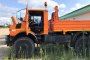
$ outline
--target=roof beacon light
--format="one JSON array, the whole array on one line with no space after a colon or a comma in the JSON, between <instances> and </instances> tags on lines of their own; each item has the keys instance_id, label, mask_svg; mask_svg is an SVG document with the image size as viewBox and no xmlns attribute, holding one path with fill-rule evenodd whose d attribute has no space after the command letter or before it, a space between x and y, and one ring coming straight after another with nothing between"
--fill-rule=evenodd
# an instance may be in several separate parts
<instances>
[{"instance_id":1,"label":"roof beacon light","mask_svg":"<svg viewBox=\"0 0 90 60\"><path fill-rule=\"evenodd\" d=\"M47 2L44 3L45 8L47 8Z\"/></svg>"}]
</instances>

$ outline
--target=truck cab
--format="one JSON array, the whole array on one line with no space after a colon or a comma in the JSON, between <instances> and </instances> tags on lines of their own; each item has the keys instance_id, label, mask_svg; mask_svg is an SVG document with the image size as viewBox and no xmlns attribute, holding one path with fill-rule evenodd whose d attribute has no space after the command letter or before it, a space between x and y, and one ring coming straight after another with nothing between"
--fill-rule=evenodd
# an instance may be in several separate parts
<instances>
[{"instance_id":1,"label":"truck cab","mask_svg":"<svg viewBox=\"0 0 90 60\"><path fill-rule=\"evenodd\" d=\"M10 26L10 36L14 36L22 32L25 32L28 35L29 33L32 33L32 34L48 34L48 11L45 9L45 10L41 10L41 9L28 9L28 8L26 8L26 13L25 13L25 17L22 17L20 16L18 19L14 17L12 17L13 25ZM21 14L20 15L21 15ZM20 23L19 22L20 22Z\"/></svg>"}]
</instances>

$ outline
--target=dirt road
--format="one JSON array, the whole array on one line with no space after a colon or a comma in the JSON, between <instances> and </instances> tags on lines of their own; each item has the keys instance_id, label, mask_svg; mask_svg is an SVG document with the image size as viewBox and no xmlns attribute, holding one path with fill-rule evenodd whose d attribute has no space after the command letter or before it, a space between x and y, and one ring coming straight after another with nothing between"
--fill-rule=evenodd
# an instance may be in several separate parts
<instances>
[{"instance_id":1,"label":"dirt road","mask_svg":"<svg viewBox=\"0 0 90 60\"><path fill-rule=\"evenodd\" d=\"M5 43L5 36L0 36L0 60L4 60L6 55L7 55L9 47L7 47L7 45Z\"/></svg>"},{"instance_id":2,"label":"dirt road","mask_svg":"<svg viewBox=\"0 0 90 60\"><path fill-rule=\"evenodd\" d=\"M9 33L9 29L7 28L0 28L0 60L4 60L6 55L7 55L9 47L7 47L7 45L5 43L5 35L8 35Z\"/></svg>"},{"instance_id":3,"label":"dirt road","mask_svg":"<svg viewBox=\"0 0 90 60\"><path fill-rule=\"evenodd\" d=\"M9 28L0 28L0 36L4 35L8 35L9 33Z\"/></svg>"}]
</instances>

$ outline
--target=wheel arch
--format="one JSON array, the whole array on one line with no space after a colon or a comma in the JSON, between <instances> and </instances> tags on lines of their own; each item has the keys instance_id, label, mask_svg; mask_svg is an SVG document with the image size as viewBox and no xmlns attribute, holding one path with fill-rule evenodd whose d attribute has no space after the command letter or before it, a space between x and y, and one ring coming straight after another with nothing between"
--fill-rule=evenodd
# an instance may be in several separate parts
<instances>
[{"instance_id":1,"label":"wheel arch","mask_svg":"<svg viewBox=\"0 0 90 60\"><path fill-rule=\"evenodd\" d=\"M18 33L18 34L14 36L13 40L13 44L19 37L25 37L25 36L30 38L35 42L33 43L37 43L38 42L37 38L34 34L30 33L27 35L26 36L26 32L22 32Z\"/></svg>"}]
</instances>

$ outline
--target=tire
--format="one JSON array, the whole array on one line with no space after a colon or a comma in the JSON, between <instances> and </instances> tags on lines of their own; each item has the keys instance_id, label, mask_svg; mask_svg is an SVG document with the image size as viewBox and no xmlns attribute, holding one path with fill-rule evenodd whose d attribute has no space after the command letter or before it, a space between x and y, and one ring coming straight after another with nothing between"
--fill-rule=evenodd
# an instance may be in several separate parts
<instances>
[{"instance_id":1,"label":"tire","mask_svg":"<svg viewBox=\"0 0 90 60\"><path fill-rule=\"evenodd\" d=\"M15 57L18 58L30 58L32 55L34 51L35 47L34 42L28 37L21 37L17 39L14 44L15 53Z\"/></svg>"},{"instance_id":2,"label":"tire","mask_svg":"<svg viewBox=\"0 0 90 60\"><path fill-rule=\"evenodd\" d=\"M87 54L88 52L87 56L90 57L90 37L89 37L87 42L88 46L87 51L88 49Z\"/></svg>"},{"instance_id":3,"label":"tire","mask_svg":"<svg viewBox=\"0 0 90 60\"><path fill-rule=\"evenodd\" d=\"M74 46L76 53L80 56L89 56L89 47L90 45L88 43L89 40L88 37L84 36L84 38L82 35L80 38L79 36L79 40L78 38L75 44L75 48ZM90 43L90 42L89 41L89 43Z\"/></svg>"},{"instance_id":4,"label":"tire","mask_svg":"<svg viewBox=\"0 0 90 60\"><path fill-rule=\"evenodd\" d=\"M82 32L78 32L76 33L71 37L73 37L71 42L71 46L74 47L75 47L75 43L80 36L82 36L83 33Z\"/></svg>"}]
</instances>

